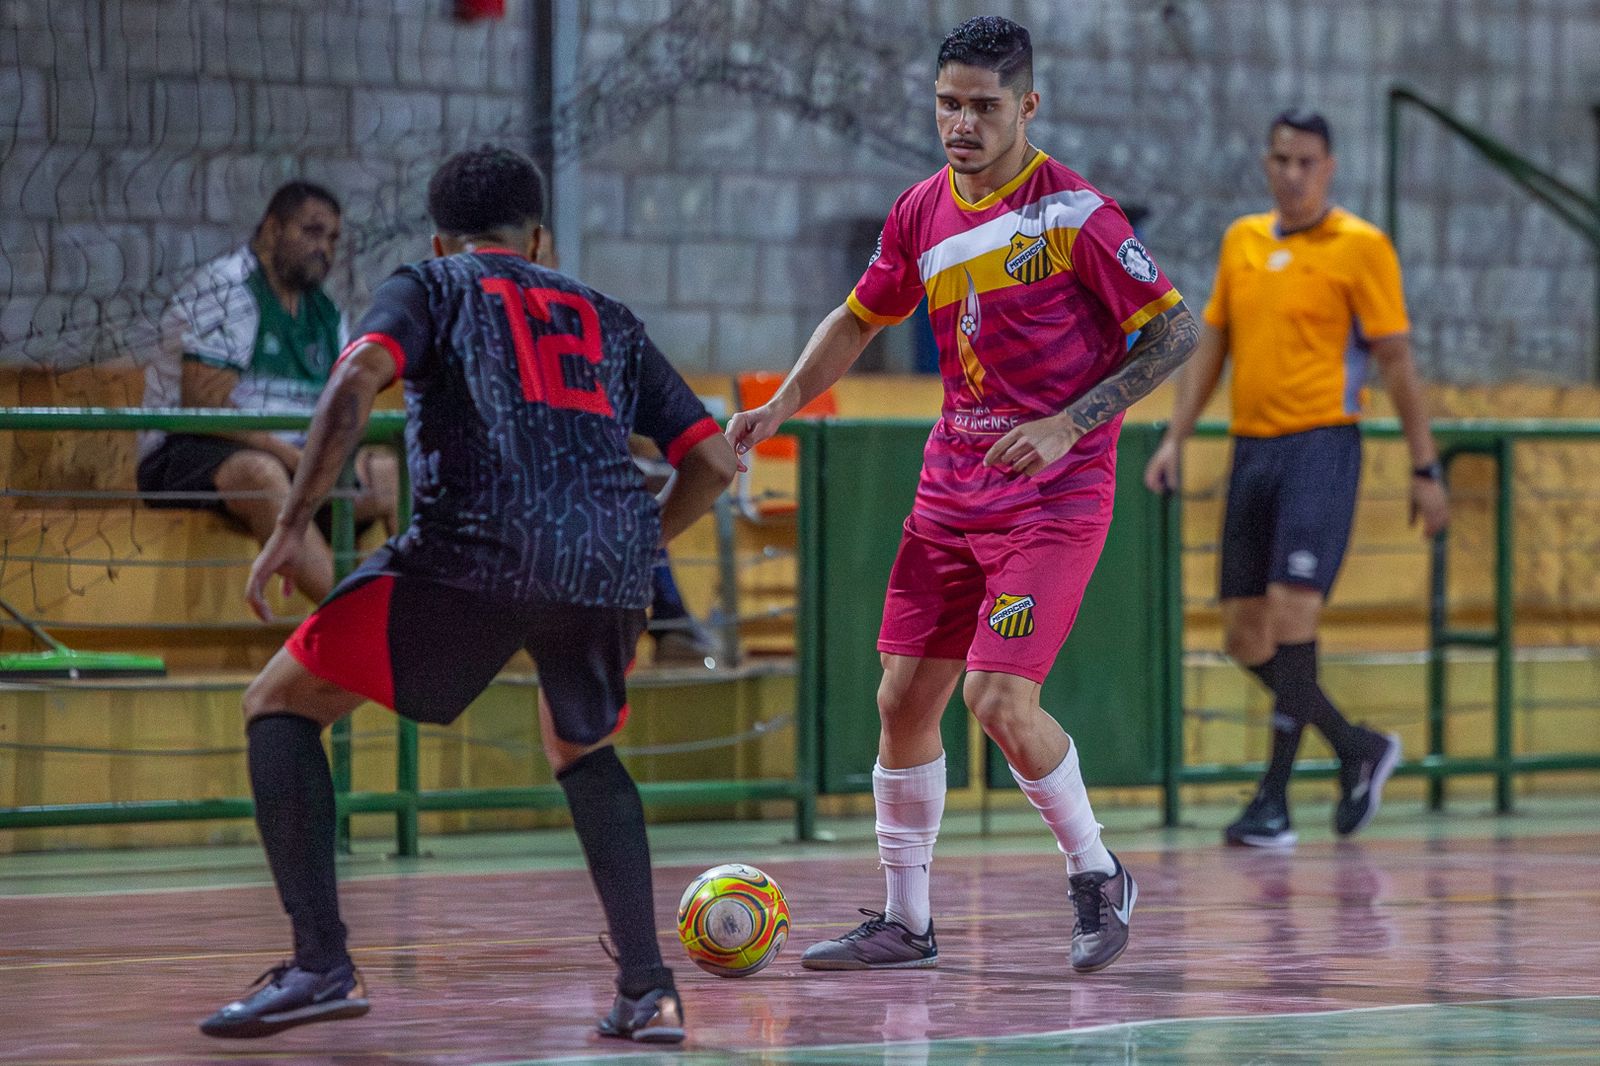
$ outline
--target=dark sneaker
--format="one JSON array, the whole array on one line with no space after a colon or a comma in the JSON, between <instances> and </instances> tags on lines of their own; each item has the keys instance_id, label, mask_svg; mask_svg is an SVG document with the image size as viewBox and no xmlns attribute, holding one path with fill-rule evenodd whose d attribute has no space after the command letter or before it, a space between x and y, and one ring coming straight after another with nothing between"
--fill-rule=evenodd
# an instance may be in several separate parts
<instances>
[{"instance_id":1,"label":"dark sneaker","mask_svg":"<svg viewBox=\"0 0 1600 1066\"><path fill-rule=\"evenodd\" d=\"M1137 885L1113 854L1115 868L1112 873L1088 872L1069 877L1069 896L1076 914L1071 947L1071 967L1079 973L1090 973L1106 968L1121 955L1127 946L1131 913L1137 898Z\"/></svg>"},{"instance_id":2,"label":"dark sneaker","mask_svg":"<svg viewBox=\"0 0 1600 1066\"><path fill-rule=\"evenodd\" d=\"M254 1038L268 1036L299 1025L362 1016L370 1010L361 976L352 963L346 962L325 973L312 972L286 962L263 973L252 986L257 991L224 1007L198 1025L202 1033L216 1038Z\"/></svg>"},{"instance_id":3,"label":"dark sneaker","mask_svg":"<svg viewBox=\"0 0 1600 1066\"><path fill-rule=\"evenodd\" d=\"M608 1015L597 1022L597 1029L601 1036L630 1040L643 1043L681 1043L685 1038L684 1015L680 999L675 989L670 987L655 988L637 999L618 994Z\"/></svg>"},{"instance_id":4,"label":"dark sneaker","mask_svg":"<svg viewBox=\"0 0 1600 1066\"><path fill-rule=\"evenodd\" d=\"M802 955L801 963L804 968L815 970L846 970L928 968L937 966L938 954L932 923L924 934L915 934L899 922L890 920L882 913L863 908L859 912L867 916L867 920L851 931L836 939L823 941L809 947Z\"/></svg>"},{"instance_id":5,"label":"dark sneaker","mask_svg":"<svg viewBox=\"0 0 1600 1066\"><path fill-rule=\"evenodd\" d=\"M691 617L686 617L680 622L674 622L682 628L667 629L656 633L654 661L661 665L683 665L706 666L710 659L712 666L721 654L715 641L709 632Z\"/></svg>"},{"instance_id":6,"label":"dark sneaker","mask_svg":"<svg viewBox=\"0 0 1600 1066\"><path fill-rule=\"evenodd\" d=\"M1258 791L1241 815L1224 829L1225 842L1230 845L1266 848L1291 847L1297 842L1297 835L1291 826L1286 800L1283 796L1270 796Z\"/></svg>"},{"instance_id":7,"label":"dark sneaker","mask_svg":"<svg viewBox=\"0 0 1600 1066\"><path fill-rule=\"evenodd\" d=\"M1342 763L1340 773L1341 797L1335 810L1334 827L1339 836L1349 835L1364 827L1378 811L1384 786L1398 764L1401 754L1401 741L1397 734L1381 734L1362 727L1362 755L1354 762Z\"/></svg>"}]
</instances>

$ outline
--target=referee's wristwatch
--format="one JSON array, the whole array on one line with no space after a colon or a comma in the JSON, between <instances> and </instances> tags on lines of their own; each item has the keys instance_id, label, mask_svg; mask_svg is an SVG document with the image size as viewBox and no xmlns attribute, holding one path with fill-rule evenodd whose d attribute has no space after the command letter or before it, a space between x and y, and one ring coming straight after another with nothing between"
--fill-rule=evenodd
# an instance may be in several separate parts
<instances>
[{"instance_id":1,"label":"referee's wristwatch","mask_svg":"<svg viewBox=\"0 0 1600 1066\"><path fill-rule=\"evenodd\" d=\"M1412 472L1412 477L1442 483L1444 471L1442 465L1438 460L1427 464L1415 467Z\"/></svg>"}]
</instances>

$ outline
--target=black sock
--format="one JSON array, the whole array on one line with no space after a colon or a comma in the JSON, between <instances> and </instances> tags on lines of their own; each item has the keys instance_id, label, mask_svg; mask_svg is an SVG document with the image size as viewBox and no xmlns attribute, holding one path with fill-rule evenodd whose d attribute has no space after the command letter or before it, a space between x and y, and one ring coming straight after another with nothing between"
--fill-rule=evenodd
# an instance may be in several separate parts
<instances>
[{"instance_id":1,"label":"black sock","mask_svg":"<svg viewBox=\"0 0 1600 1066\"><path fill-rule=\"evenodd\" d=\"M1359 756L1358 744L1359 732L1342 715L1327 697L1317 680L1317 645L1313 641L1291 645L1280 645L1274 658L1278 663L1275 673L1278 711L1290 719L1316 727L1324 736L1342 760Z\"/></svg>"},{"instance_id":2,"label":"black sock","mask_svg":"<svg viewBox=\"0 0 1600 1066\"><path fill-rule=\"evenodd\" d=\"M610 937L617 951L620 970L617 986L620 994L634 999L657 987L672 987L672 974L664 965L656 937L650 859L642 805L636 785L609 744L582 757L558 774L608 925Z\"/></svg>"},{"instance_id":3,"label":"black sock","mask_svg":"<svg viewBox=\"0 0 1600 1066\"><path fill-rule=\"evenodd\" d=\"M347 961L346 929L339 916L335 862L335 804L331 772L320 740L321 725L288 712L253 718L247 726L249 772L255 803L256 824L284 907L292 923L297 967L323 973Z\"/></svg>"},{"instance_id":4,"label":"black sock","mask_svg":"<svg viewBox=\"0 0 1600 1066\"><path fill-rule=\"evenodd\" d=\"M1270 692L1276 692L1275 682L1279 657L1276 653L1265 662L1245 667L1255 675Z\"/></svg>"},{"instance_id":5,"label":"black sock","mask_svg":"<svg viewBox=\"0 0 1600 1066\"><path fill-rule=\"evenodd\" d=\"M1287 790L1300 744L1303 731L1301 724L1275 711L1272 720L1271 757L1266 771L1258 790L1285 802Z\"/></svg>"},{"instance_id":6,"label":"black sock","mask_svg":"<svg viewBox=\"0 0 1600 1066\"><path fill-rule=\"evenodd\" d=\"M1275 701L1272 719L1272 735L1270 759L1264 776L1258 787L1258 792L1284 801L1304 728L1300 723L1279 710L1276 689L1281 658L1281 649L1265 662L1247 668L1259 678L1267 689L1274 693Z\"/></svg>"}]
</instances>

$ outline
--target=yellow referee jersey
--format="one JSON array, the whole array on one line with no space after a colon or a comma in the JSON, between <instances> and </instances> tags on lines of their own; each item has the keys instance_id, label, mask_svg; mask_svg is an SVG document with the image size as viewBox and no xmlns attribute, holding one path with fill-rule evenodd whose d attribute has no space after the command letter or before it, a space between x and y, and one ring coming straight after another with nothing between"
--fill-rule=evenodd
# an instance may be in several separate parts
<instances>
[{"instance_id":1,"label":"yellow referee jersey","mask_svg":"<svg viewBox=\"0 0 1600 1066\"><path fill-rule=\"evenodd\" d=\"M1208 323L1227 332L1229 353L1233 361L1231 433L1241 436L1269 437L1358 421L1365 401L1369 342L1409 331L1397 255L1383 231L1341 208L1333 208L1315 227L1280 237L1274 213L1243 216L1224 235L1214 286L1203 316Z\"/></svg>"}]
</instances>

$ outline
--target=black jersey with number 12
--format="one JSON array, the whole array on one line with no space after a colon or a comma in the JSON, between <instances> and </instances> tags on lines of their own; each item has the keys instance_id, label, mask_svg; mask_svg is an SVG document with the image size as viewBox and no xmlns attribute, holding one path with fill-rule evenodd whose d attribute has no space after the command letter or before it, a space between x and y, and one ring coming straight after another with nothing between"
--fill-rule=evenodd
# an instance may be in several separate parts
<instances>
[{"instance_id":1,"label":"black jersey with number 12","mask_svg":"<svg viewBox=\"0 0 1600 1066\"><path fill-rule=\"evenodd\" d=\"M395 358L405 393L407 462L413 485L414 513L409 527L389 544L392 569L506 600L643 608L649 600L650 576L660 532L658 507L630 456L627 439L632 432L652 438L674 465L692 446L718 430L701 402L648 337L641 322L621 303L504 249L481 249L402 267L380 286L347 351L364 341L382 344Z\"/></svg>"}]
</instances>

